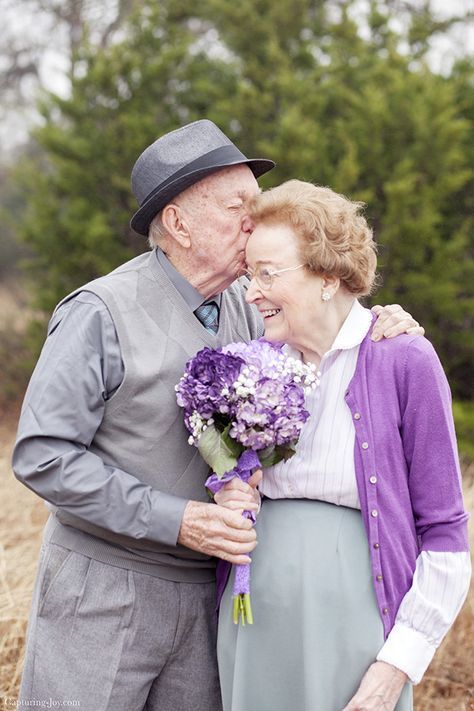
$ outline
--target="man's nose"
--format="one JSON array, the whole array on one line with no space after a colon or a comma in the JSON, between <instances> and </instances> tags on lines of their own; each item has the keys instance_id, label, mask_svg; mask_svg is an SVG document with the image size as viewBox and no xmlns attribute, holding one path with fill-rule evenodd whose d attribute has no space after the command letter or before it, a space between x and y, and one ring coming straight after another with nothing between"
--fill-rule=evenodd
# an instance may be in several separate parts
<instances>
[{"instance_id":1,"label":"man's nose","mask_svg":"<svg viewBox=\"0 0 474 711\"><path fill-rule=\"evenodd\" d=\"M250 235L253 231L255 226L251 218L247 215L246 214L243 218L241 227L242 231L249 234Z\"/></svg>"}]
</instances>

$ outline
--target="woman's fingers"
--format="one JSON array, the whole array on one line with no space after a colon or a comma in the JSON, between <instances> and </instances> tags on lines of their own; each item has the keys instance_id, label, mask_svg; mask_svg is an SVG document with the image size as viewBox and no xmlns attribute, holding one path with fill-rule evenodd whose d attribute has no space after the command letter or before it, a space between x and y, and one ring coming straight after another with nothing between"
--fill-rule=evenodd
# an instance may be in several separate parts
<instances>
[{"instance_id":1,"label":"woman's fingers","mask_svg":"<svg viewBox=\"0 0 474 711\"><path fill-rule=\"evenodd\" d=\"M246 494L240 491L231 491L225 492L222 490L215 494L214 498L217 504L228 507L226 508L257 511L260 502L255 499L255 495L251 493Z\"/></svg>"},{"instance_id":2,"label":"woman's fingers","mask_svg":"<svg viewBox=\"0 0 474 711\"><path fill-rule=\"evenodd\" d=\"M222 487L221 490L214 495L214 500L220 505L235 510L239 510L258 511L260 507L260 495L255 487L261 479L261 471L257 470L252 476L248 484L236 478L232 480Z\"/></svg>"},{"instance_id":3,"label":"woman's fingers","mask_svg":"<svg viewBox=\"0 0 474 711\"><path fill-rule=\"evenodd\" d=\"M252 475L249 479L248 484L250 486L253 488L256 488L262 480L263 474L261 469L257 469Z\"/></svg>"}]
</instances>

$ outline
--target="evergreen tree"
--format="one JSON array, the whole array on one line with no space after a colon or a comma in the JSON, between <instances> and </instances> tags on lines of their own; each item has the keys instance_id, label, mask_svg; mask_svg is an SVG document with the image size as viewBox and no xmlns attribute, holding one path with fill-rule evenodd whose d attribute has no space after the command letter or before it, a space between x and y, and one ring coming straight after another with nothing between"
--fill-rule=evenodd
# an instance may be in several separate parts
<instances>
[{"instance_id":1,"label":"evergreen tree","mask_svg":"<svg viewBox=\"0 0 474 711\"><path fill-rule=\"evenodd\" d=\"M102 50L82 44L69 100L50 97L45 106L45 125L37 136L48 158L48 169L30 176L31 212L24 229L27 239L36 247L39 303L47 311L71 288L106 271L146 246L132 235L127 223L136 206L129 187L130 169L141 150L159 135L186 122L206 116L220 125L248 155L274 157L278 167L261 181L264 187L295 177L327 185L355 199L364 200L379 243L383 285L375 299L380 302L399 301L422 322L438 350L458 397L472 397L468 375L472 345L473 283L470 234L472 223L472 141L473 107L472 65L467 61L456 66L449 76L437 76L424 61L430 33L441 30L429 11L429 3L423 3L424 19L407 5L403 30L394 30L392 2L371 1L365 17L355 16L360 4L303 0L242 0L237 4L222 0L166 0L159 4L144 0L123 30L123 40Z\"/></svg>"}]
</instances>

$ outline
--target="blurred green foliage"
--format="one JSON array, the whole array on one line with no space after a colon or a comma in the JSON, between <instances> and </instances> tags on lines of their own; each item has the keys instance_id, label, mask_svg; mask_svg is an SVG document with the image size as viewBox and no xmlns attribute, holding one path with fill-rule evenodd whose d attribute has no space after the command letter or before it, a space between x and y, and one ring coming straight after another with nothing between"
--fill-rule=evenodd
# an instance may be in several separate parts
<instances>
[{"instance_id":1,"label":"blurred green foliage","mask_svg":"<svg viewBox=\"0 0 474 711\"><path fill-rule=\"evenodd\" d=\"M455 422L459 451L467 458L471 461L474 461L474 403L470 402L463 402L457 401L453 403L453 411Z\"/></svg>"},{"instance_id":2,"label":"blurred green foliage","mask_svg":"<svg viewBox=\"0 0 474 711\"><path fill-rule=\"evenodd\" d=\"M214 120L249 155L275 158L278 167L261 181L264 188L294 176L329 186L365 203L380 246L379 259L383 283L375 299L380 303L399 302L414 314L436 346L457 398L467 400L474 396L471 374L474 270L472 257L474 84L472 60L464 59L443 76L432 73L424 59L430 34L438 30L424 3L423 14L407 9L405 29L393 30L393 2L371 2L364 33L352 17L353 1L336 5L318 0L244 0L234 4L224 0L142 0L123 29L121 40L105 50L84 42L77 58L70 99L50 95L43 100L44 126L35 134L41 153L22 170L21 182L29 203L21 225L23 237L36 250L30 266L34 273L38 307L48 313L59 299L76 286L107 271L145 248L144 241L132 233L127 224L136 207L129 186L129 173L139 153L160 134L203 116Z\"/></svg>"}]
</instances>

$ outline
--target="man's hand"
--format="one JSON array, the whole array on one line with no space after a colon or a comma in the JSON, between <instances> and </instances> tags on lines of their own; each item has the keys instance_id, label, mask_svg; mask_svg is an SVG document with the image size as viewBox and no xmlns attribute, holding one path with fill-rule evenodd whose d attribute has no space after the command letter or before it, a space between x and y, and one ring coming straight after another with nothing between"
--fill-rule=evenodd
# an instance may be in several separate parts
<instances>
[{"instance_id":1,"label":"man's hand","mask_svg":"<svg viewBox=\"0 0 474 711\"><path fill-rule=\"evenodd\" d=\"M256 488L262 479L262 471L259 469L252 474L247 484L237 477L235 477L225 484L219 492L215 493L214 498L217 504L242 513L245 510L257 513L260 509L260 494Z\"/></svg>"},{"instance_id":2,"label":"man's hand","mask_svg":"<svg viewBox=\"0 0 474 711\"><path fill-rule=\"evenodd\" d=\"M383 307L379 305L372 307L372 310L378 317L375 323L371 337L373 341L379 341L382 337L389 338L405 333L416 335L424 335L425 329L407 312L403 310L401 306L397 304L389 305Z\"/></svg>"},{"instance_id":3,"label":"man's hand","mask_svg":"<svg viewBox=\"0 0 474 711\"><path fill-rule=\"evenodd\" d=\"M249 564L251 560L248 554L256 547L256 534L251 521L243 517L241 513L222 506L194 501L189 501L185 509L178 538L178 543L189 548L212 556L216 556L234 564Z\"/></svg>"},{"instance_id":4,"label":"man's hand","mask_svg":"<svg viewBox=\"0 0 474 711\"><path fill-rule=\"evenodd\" d=\"M404 686L408 678L406 674L397 668L384 662L378 661L371 665L362 680L358 690L354 696L342 711L393 711L397 703Z\"/></svg>"}]
</instances>

